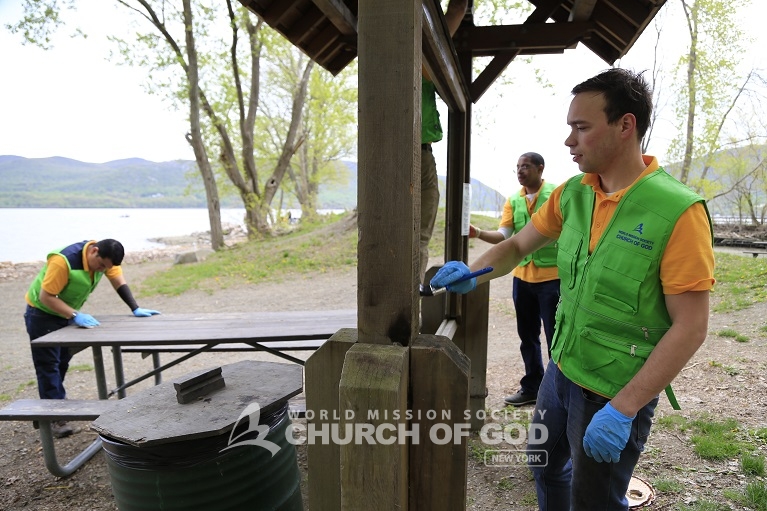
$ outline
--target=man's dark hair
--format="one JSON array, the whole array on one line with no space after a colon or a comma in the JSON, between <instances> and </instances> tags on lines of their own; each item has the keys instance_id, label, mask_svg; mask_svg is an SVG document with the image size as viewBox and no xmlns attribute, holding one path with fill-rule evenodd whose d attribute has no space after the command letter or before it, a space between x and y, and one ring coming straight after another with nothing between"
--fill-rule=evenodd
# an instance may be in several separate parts
<instances>
[{"instance_id":1,"label":"man's dark hair","mask_svg":"<svg viewBox=\"0 0 767 511\"><path fill-rule=\"evenodd\" d=\"M644 137L649 127L652 110L652 92L643 76L643 72L637 73L622 68L611 68L575 86L571 91L573 95L588 92L601 93L605 99L605 106L604 110L608 123L615 124L626 112L635 115L637 131L640 140Z\"/></svg>"},{"instance_id":2,"label":"man's dark hair","mask_svg":"<svg viewBox=\"0 0 767 511\"><path fill-rule=\"evenodd\" d=\"M536 166L545 166L544 160L542 156L538 153L534 152L528 152L521 155L521 157L524 157L529 158L532 163Z\"/></svg>"},{"instance_id":3,"label":"man's dark hair","mask_svg":"<svg viewBox=\"0 0 767 511\"><path fill-rule=\"evenodd\" d=\"M113 239L105 239L97 242L95 245L98 249L98 255L102 258L110 260L114 266L120 266L124 257L124 247L120 242Z\"/></svg>"}]
</instances>

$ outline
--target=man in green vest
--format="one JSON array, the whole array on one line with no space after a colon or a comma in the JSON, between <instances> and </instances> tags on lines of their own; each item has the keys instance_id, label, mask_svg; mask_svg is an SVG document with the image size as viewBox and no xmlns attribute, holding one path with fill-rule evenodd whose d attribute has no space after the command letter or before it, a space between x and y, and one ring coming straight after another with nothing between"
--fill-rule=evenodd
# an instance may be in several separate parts
<instances>
[{"instance_id":1,"label":"man in green vest","mask_svg":"<svg viewBox=\"0 0 767 511\"><path fill-rule=\"evenodd\" d=\"M421 218L419 243L420 265L420 281L423 282L429 259L429 253L428 246L433 233L440 197L436 163L432 150L432 144L443 139L443 134L436 102L436 88L424 66L422 81L422 90L421 121L422 131L421 142ZM450 0L445 13L445 20L451 37L455 34L466 12L468 0Z\"/></svg>"},{"instance_id":2,"label":"man in green vest","mask_svg":"<svg viewBox=\"0 0 767 511\"><path fill-rule=\"evenodd\" d=\"M582 173L558 187L520 232L487 251L471 265L474 270L492 265L494 271L478 278L481 282L507 274L526 256L556 239L559 243L557 260L561 296L550 360L539 391L533 421L542 435L528 439L529 459L542 461L529 464L535 478L540 510L627 510L626 490L647 437L660 392L668 386L706 339L709 311L709 295L715 281L711 221L704 200L660 168L656 158L641 153L641 141L649 126L652 109L652 95L642 75L614 67L576 86L567 116L570 133L564 142ZM463 262L450 261L435 275L430 284L464 294L476 287L476 279L453 284L470 270Z\"/></svg>"},{"instance_id":3,"label":"man in green vest","mask_svg":"<svg viewBox=\"0 0 767 511\"><path fill-rule=\"evenodd\" d=\"M134 298L120 268L124 255L124 249L121 243L111 238L99 241L82 241L49 253L45 264L30 286L25 297L27 305L24 317L30 341L72 324L85 328L97 327L99 323L94 317L79 310L105 274L116 291L137 318L155 315L158 311L140 308ZM67 347L31 347L38 385L38 391L41 399L66 399L66 393L63 383L72 355ZM71 435L75 430L67 422L60 421L52 424L52 433L59 438Z\"/></svg>"},{"instance_id":4,"label":"man in green vest","mask_svg":"<svg viewBox=\"0 0 767 511\"><path fill-rule=\"evenodd\" d=\"M557 248L555 242L524 258L513 271L512 296L516 314L517 330L520 340L520 350L526 372L520 381L520 388L516 393L505 398L504 402L515 407L536 402L538 392L544 373L540 336L542 322L547 342L547 351L550 352L554 331L556 310L559 299L559 283L556 266ZM554 184L545 182L542 177L545 164L542 156L534 151L520 155L517 164L517 176L522 189L506 201L498 230L494 231L484 231L470 224L469 237L496 244L508 239L513 233L518 232L529 222L532 214L539 209L555 188Z\"/></svg>"}]
</instances>

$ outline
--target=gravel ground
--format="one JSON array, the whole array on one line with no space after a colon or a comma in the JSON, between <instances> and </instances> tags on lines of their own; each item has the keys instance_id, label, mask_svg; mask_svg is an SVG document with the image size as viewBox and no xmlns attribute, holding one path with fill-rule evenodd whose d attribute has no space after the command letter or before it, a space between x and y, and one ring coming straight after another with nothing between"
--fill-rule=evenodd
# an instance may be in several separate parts
<instances>
[{"instance_id":1,"label":"gravel ground","mask_svg":"<svg viewBox=\"0 0 767 511\"><path fill-rule=\"evenodd\" d=\"M748 428L765 428L767 341L760 327L766 323L764 303L750 309L711 318L709 339L674 384L686 418L706 411L717 417L732 417ZM104 457L101 452L68 479L54 477L44 468L39 437L30 424L23 422L0 422L0 482L3 510L116 510ZM356 307L356 268L272 283L234 287L213 292L192 291L177 297L137 297L141 306L168 313L331 309ZM705 500L721 503L725 509L741 509L723 496L723 489L741 489L746 483L732 459L717 463L698 459L684 434L659 428L653 434L635 475L651 482L663 479L681 482L683 490L656 494L654 509L678 509L682 504ZM39 265L18 267L0 264L0 336L5 346L0 363L0 399L37 398L34 372L23 322L24 293ZM492 283L487 382L488 390L487 409L503 410L503 397L516 391L522 371L510 292L510 276ZM536 510L533 483L526 467L485 467L482 443L473 437L469 467L467 510L484 511L499 509ZM97 398L90 351L75 354L67 381L69 397L75 399ZM129 256L123 268L129 283L137 284L173 263L172 252ZM202 368L246 359L276 360L264 354L206 354L179 365L165 374L165 380ZM83 309L97 317L101 314L129 314L124 304L106 283L96 291ZM96 438L83 422L83 432L55 442L61 460L67 460ZM125 355L126 375L136 375L150 367L150 361L137 354ZM727 327L749 337L750 341L742 344L715 334ZM305 477L306 451L299 445L299 465ZM662 398L658 417L672 413L669 404ZM111 374L111 357L105 355L108 378ZM138 385L138 390L152 385L148 381ZM482 247L471 250L474 258ZM758 451L765 455L763 444Z\"/></svg>"}]
</instances>

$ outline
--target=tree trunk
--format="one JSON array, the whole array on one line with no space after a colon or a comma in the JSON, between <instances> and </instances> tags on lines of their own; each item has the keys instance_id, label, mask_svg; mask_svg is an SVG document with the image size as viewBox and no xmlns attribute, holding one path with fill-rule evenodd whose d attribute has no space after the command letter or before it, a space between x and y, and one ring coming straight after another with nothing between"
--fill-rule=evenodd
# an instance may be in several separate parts
<instances>
[{"instance_id":1,"label":"tree trunk","mask_svg":"<svg viewBox=\"0 0 767 511\"><path fill-rule=\"evenodd\" d=\"M198 71L198 64L193 31L191 0L183 0L183 12L186 29L185 33L188 59L189 63L187 73L187 77L189 85L190 107L190 124L191 132L187 135L187 139L194 151L196 160L203 179L206 193L211 231L211 245L213 250L219 250L224 246L223 237L223 230L221 225L220 204L215 177L211 168L203 142L200 125L200 97Z\"/></svg>"}]
</instances>

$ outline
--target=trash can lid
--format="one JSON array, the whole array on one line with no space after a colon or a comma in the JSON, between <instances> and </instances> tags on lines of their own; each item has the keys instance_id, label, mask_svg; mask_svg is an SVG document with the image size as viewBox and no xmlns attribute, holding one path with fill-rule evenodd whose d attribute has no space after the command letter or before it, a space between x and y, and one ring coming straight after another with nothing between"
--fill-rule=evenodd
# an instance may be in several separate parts
<instances>
[{"instance_id":1,"label":"trash can lid","mask_svg":"<svg viewBox=\"0 0 767 511\"><path fill-rule=\"evenodd\" d=\"M177 442L220 435L231 430L247 407L256 402L259 406L261 415L273 412L285 404L287 400L301 392L303 368L298 365L248 360L221 366L225 387L214 391L187 404L178 404L174 383L210 370L197 371L171 381L165 382L115 402L115 406L92 423L92 429L104 436L138 447Z\"/></svg>"}]
</instances>

